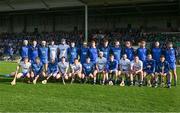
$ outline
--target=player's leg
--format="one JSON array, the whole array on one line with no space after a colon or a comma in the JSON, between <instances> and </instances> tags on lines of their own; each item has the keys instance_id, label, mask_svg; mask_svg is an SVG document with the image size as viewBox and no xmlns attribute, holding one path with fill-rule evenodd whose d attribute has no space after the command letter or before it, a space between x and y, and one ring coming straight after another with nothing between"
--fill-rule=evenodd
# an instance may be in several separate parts
<instances>
[{"instance_id":1,"label":"player's leg","mask_svg":"<svg viewBox=\"0 0 180 113\"><path fill-rule=\"evenodd\" d=\"M125 85L128 84L126 85L131 85L131 75L129 71L127 71L125 75ZM133 83L132 82L132 84L133 84Z\"/></svg>"},{"instance_id":2,"label":"player's leg","mask_svg":"<svg viewBox=\"0 0 180 113\"><path fill-rule=\"evenodd\" d=\"M85 83L88 81L85 80L86 78L84 73L83 72L81 78L84 84Z\"/></svg>"},{"instance_id":3,"label":"player's leg","mask_svg":"<svg viewBox=\"0 0 180 113\"><path fill-rule=\"evenodd\" d=\"M158 86L158 82L160 74L156 72L154 76L154 82L155 80L154 85L154 87L157 88Z\"/></svg>"},{"instance_id":4,"label":"player's leg","mask_svg":"<svg viewBox=\"0 0 180 113\"><path fill-rule=\"evenodd\" d=\"M133 86L133 82L134 80L133 79L134 77L132 72L130 72L129 77L130 75L129 79L130 77L130 86Z\"/></svg>"},{"instance_id":5,"label":"player's leg","mask_svg":"<svg viewBox=\"0 0 180 113\"><path fill-rule=\"evenodd\" d=\"M82 77L82 73L80 72L78 72L77 75L79 82L82 83L81 79Z\"/></svg>"},{"instance_id":6,"label":"player's leg","mask_svg":"<svg viewBox=\"0 0 180 113\"><path fill-rule=\"evenodd\" d=\"M106 74L107 76L106 71L103 71L102 74L103 82L102 80L102 85L104 85L106 80Z\"/></svg>"},{"instance_id":7,"label":"player's leg","mask_svg":"<svg viewBox=\"0 0 180 113\"><path fill-rule=\"evenodd\" d=\"M32 71L31 71L30 75L33 81L33 84L36 84L38 77L39 79L39 74L35 73Z\"/></svg>"},{"instance_id":8,"label":"player's leg","mask_svg":"<svg viewBox=\"0 0 180 113\"><path fill-rule=\"evenodd\" d=\"M166 74L167 82L167 87L170 88L171 88L171 78L172 78L170 73L168 73Z\"/></svg>"},{"instance_id":9,"label":"player's leg","mask_svg":"<svg viewBox=\"0 0 180 113\"><path fill-rule=\"evenodd\" d=\"M177 82L177 75L176 64L174 64L174 68L173 68L172 72L174 79L174 86L176 86Z\"/></svg>"},{"instance_id":10,"label":"player's leg","mask_svg":"<svg viewBox=\"0 0 180 113\"><path fill-rule=\"evenodd\" d=\"M94 84L96 84L96 83L98 72L96 69L93 74L94 76Z\"/></svg>"},{"instance_id":11,"label":"player's leg","mask_svg":"<svg viewBox=\"0 0 180 113\"><path fill-rule=\"evenodd\" d=\"M113 80L112 82L113 78L113 73L109 71L107 74L107 78L108 78L109 85L113 85Z\"/></svg>"},{"instance_id":12,"label":"player's leg","mask_svg":"<svg viewBox=\"0 0 180 113\"><path fill-rule=\"evenodd\" d=\"M29 72L23 76L26 78L27 78L27 83L31 83L30 79L31 77L30 73Z\"/></svg>"},{"instance_id":13,"label":"player's leg","mask_svg":"<svg viewBox=\"0 0 180 113\"><path fill-rule=\"evenodd\" d=\"M148 87L152 87L152 83L151 82L153 78L154 74L152 74L148 73L147 75L146 73L147 85Z\"/></svg>"},{"instance_id":14,"label":"player's leg","mask_svg":"<svg viewBox=\"0 0 180 113\"><path fill-rule=\"evenodd\" d=\"M48 76L45 77L46 79L42 81L42 84L47 84L48 80L53 76L53 73L49 73L45 74Z\"/></svg>"},{"instance_id":15,"label":"player's leg","mask_svg":"<svg viewBox=\"0 0 180 113\"><path fill-rule=\"evenodd\" d=\"M44 66L45 72L47 72L48 68L48 63L45 63Z\"/></svg>"},{"instance_id":16,"label":"player's leg","mask_svg":"<svg viewBox=\"0 0 180 113\"><path fill-rule=\"evenodd\" d=\"M122 87L125 86L125 81L124 83L126 74L125 72L119 72L121 79L120 87L121 85Z\"/></svg>"},{"instance_id":17,"label":"player's leg","mask_svg":"<svg viewBox=\"0 0 180 113\"><path fill-rule=\"evenodd\" d=\"M142 86L144 77L143 72L144 71L140 71L139 73L139 77L140 81L139 82L139 86Z\"/></svg>"},{"instance_id":18,"label":"player's leg","mask_svg":"<svg viewBox=\"0 0 180 113\"><path fill-rule=\"evenodd\" d=\"M75 74L73 73L69 73L69 77L71 78L71 85L74 81L74 80L75 76L74 78Z\"/></svg>"},{"instance_id":19,"label":"player's leg","mask_svg":"<svg viewBox=\"0 0 180 113\"><path fill-rule=\"evenodd\" d=\"M77 73L71 73L71 84L73 84L75 80L75 78L77 75Z\"/></svg>"},{"instance_id":20,"label":"player's leg","mask_svg":"<svg viewBox=\"0 0 180 113\"><path fill-rule=\"evenodd\" d=\"M165 86L165 82L166 74L164 74L160 73L160 86L163 87Z\"/></svg>"},{"instance_id":21,"label":"player's leg","mask_svg":"<svg viewBox=\"0 0 180 113\"><path fill-rule=\"evenodd\" d=\"M113 72L115 79L115 80L114 84L118 84L117 83L119 76L118 70L116 70Z\"/></svg>"},{"instance_id":22,"label":"player's leg","mask_svg":"<svg viewBox=\"0 0 180 113\"><path fill-rule=\"evenodd\" d=\"M11 85L16 85L16 80L22 77L23 75L23 73L15 73L14 76L14 78L12 82L11 81Z\"/></svg>"},{"instance_id":23,"label":"player's leg","mask_svg":"<svg viewBox=\"0 0 180 113\"><path fill-rule=\"evenodd\" d=\"M68 75L67 75L63 73L59 72L59 77L62 77L62 81L65 86L65 79L68 80Z\"/></svg>"},{"instance_id":24,"label":"player's leg","mask_svg":"<svg viewBox=\"0 0 180 113\"><path fill-rule=\"evenodd\" d=\"M62 74L56 73L55 79L58 80L60 79L61 75Z\"/></svg>"}]
</instances>

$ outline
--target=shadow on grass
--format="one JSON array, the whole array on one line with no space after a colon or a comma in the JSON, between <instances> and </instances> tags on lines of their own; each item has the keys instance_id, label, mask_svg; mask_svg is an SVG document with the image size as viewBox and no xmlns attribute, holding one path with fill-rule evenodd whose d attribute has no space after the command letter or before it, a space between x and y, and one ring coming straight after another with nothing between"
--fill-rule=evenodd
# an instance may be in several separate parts
<instances>
[{"instance_id":1,"label":"shadow on grass","mask_svg":"<svg viewBox=\"0 0 180 113\"><path fill-rule=\"evenodd\" d=\"M6 84L10 85L11 81L12 83L13 78L11 77L5 77L2 75L0 75L0 84ZM62 80L56 80L52 78L50 78L49 83L62 83ZM27 83L27 79L25 78L26 79L23 78L19 78L21 79L17 79L17 82ZM36 82L41 83L41 81L44 79L40 78L40 79ZM68 82L69 82L69 81L68 80Z\"/></svg>"}]
</instances>

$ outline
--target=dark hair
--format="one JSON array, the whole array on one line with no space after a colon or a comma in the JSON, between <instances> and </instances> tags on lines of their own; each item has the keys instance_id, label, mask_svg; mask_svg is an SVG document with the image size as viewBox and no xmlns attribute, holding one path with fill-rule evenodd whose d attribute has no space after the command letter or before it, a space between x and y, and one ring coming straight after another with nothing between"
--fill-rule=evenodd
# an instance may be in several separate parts
<instances>
[{"instance_id":1,"label":"dark hair","mask_svg":"<svg viewBox=\"0 0 180 113\"><path fill-rule=\"evenodd\" d=\"M34 58L37 60L40 60L40 58L38 57Z\"/></svg>"},{"instance_id":2,"label":"dark hair","mask_svg":"<svg viewBox=\"0 0 180 113\"><path fill-rule=\"evenodd\" d=\"M65 57L66 56L62 56L61 59L64 59Z\"/></svg>"},{"instance_id":3,"label":"dark hair","mask_svg":"<svg viewBox=\"0 0 180 113\"><path fill-rule=\"evenodd\" d=\"M76 60L80 61L79 60L78 58L75 58L74 61Z\"/></svg>"},{"instance_id":4,"label":"dark hair","mask_svg":"<svg viewBox=\"0 0 180 113\"><path fill-rule=\"evenodd\" d=\"M113 56L114 57L113 53L112 55L111 53L110 56L111 58Z\"/></svg>"},{"instance_id":5,"label":"dark hair","mask_svg":"<svg viewBox=\"0 0 180 113\"><path fill-rule=\"evenodd\" d=\"M163 55L161 55L160 58L165 58L165 56Z\"/></svg>"}]
</instances>

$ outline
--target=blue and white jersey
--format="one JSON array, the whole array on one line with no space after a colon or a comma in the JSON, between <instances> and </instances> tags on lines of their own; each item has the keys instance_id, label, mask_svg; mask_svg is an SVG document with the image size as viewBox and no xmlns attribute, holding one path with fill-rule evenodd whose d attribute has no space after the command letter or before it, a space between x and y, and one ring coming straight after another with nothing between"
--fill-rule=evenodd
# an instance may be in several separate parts
<instances>
[{"instance_id":1,"label":"blue and white jersey","mask_svg":"<svg viewBox=\"0 0 180 113\"><path fill-rule=\"evenodd\" d=\"M144 64L144 70L147 72L153 72L154 74L156 67L156 61L152 59L153 60L146 60Z\"/></svg>"},{"instance_id":2,"label":"blue and white jersey","mask_svg":"<svg viewBox=\"0 0 180 113\"><path fill-rule=\"evenodd\" d=\"M81 64L84 64L86 61L86 59L88 55L89 48L81 47L79 51L80 59Z\"/></svg>"},{"instance_id":3,"label":"blue and white jersey","mask_svg":"<svg viewBox=\"0 0 180 113\"><path fill-rule=\"evenodd\" d=\"M170 69L169 63L167 61L161 62L162 61L158 62L156 68L156 72L158 73L162 72L160 73L169 73Z\"/></svg>"},{"instance_id":4,"label":"blue and white jersey","mask_svg":"<svg viewBox=\"0 0 180 113\"><path fill-rule=\"evenodd\" d=\"M131 63L129 59L124 59L126 60L122 59L120 61L120 67L121 71L130 71L130 65Z\"/></svg>"},{"instance_id":5,"label":"blue and white jersey","mask_svg":"<svg viewBox=\"0 0 180 113\"><path fill-rule=\"evenodd\" d=\"M67 70L69 69L69 63L68 62L62 63L64 62L59 62L58 65L60 73L64 74L66 71Z\"/></svg>"},{"instance_id":6,"label":"blue and white jersey","mask_svg":"<svg viewBox=\"0 0 180 113\"><path fill-rule=\"evenodd\" d=\"M26 63L25 64L22 60L22 62L20 62L19 66L21 67L22 71L22 73L29 73L31 68L31 63L30 62Z\"/></svg>"},{"instance_id":7,"label":"blue and white jersey","mask_svg":"<svg viewBox=\"0 0 180 113\"><path fill-rule=\"evenodd\" d=\"M94 64L92 63L84 63L83 66L83 71L85 74L90 73L94 71Z\"/></svg>"},{"instance_id":8,"label":"blue and white jersey","mask_svg":"<svg viewBox=\"0 0 180 113\"><path fill-rule=\"evenodd\" d=\"M174 48L169 48L171 49L166 49L165 53L166 61L168 61L170 63L175 63L176 61L176 53Z\"/></svg>"},{"instance_id":9,"label":"blue and white jersey","mask_svg":"<svg viewBox=\"0 0 180 113\"><path fill-rule=\"evenodd\" d=\"M89 48L89 56L91 60L91 62L96 63L96 61L98 57L98 52L97 48L91 48L93 47Z\"/></svg>"},{"instance_id":10,"label":"blue and white jersey","mask_svg":"<svg viewBox=\"0 0 180 113\"><path fill-rule=\"evenodd\" d=\"M38 63L33 63L32 66L32 71L35 73L39 73L43 71L43 64L42 63L36 64Z\"/></svg>"},{"instance_id":11,"label":"blue and white jersey","mask_svg":"<svg viewBox=\"0 0 180 113\"><path fill-rule=\"evenodd\" d=\"M131 70L136 71L143 70L143 63L140 59L139 62L135 62L134 59L131 63Z\"/></svg>"},{"instance_id":12,"label":"blue and white jersey","mask_svg":"<svg viewBox=\"0 0 180 113\"><path fill-rule=\"evenodd\" d=\"M138 56L141 61L145 62L147 57L148 52L147 48L141 48L141 47L137 49L137 52Z\"/></svg>"},{"instance_id":13,"label":"blue and white jersey","mask_svg":"<svg viewBox=\"0 0 180 113\"><path fill-rule=\"evenodd\" d=\"M49 75L51 73L56 73L60 70L58 70L58 66L57 62L53 63L48 63L48 71Z\"/></svg>"},{"instance_id":14,"label":"blue and white jersey","mask_svg":"<svg viewBox=\"0 0 180 113\"><path fill-rule=\"evenodd\" d=\"M56 45L49 45L49 55L50 59L56 59L57 57L57 52L58 46Z\"/></svg>"},{"instance_id":15,"label":"blue and white jersey","mask_svg":"<svg viewBox=\"0 0 180 113\"><path fill-rule=\"evenodd\" d=\"M131 61L134 59L135 52L133 48L131 47L132 48L127 48L127 46L124 50L124 53L122 54L126 54L128 59Z\"/></svg>"},{"instance_id":16,"label":"blue and white jersey","mask_svg":"<svg viewBox=\"0 0 180 113\"><path fill-rule=\"evenodd\" d=\"M152 56L155 61L158 62L160 61L160 57L162 54L162 49L160 48L153 48L152 51Z\"/></svg>"},{"instance_id":17,"label":"blue and white jersey","mask_svg":"<svg viewBox=\"0 0 180 113\"><path fill-rule=\"evenodd\" d=\"M99 71L104 71L106 68L107 59L104 57L100 58L99 56L96 61L96 65Z\"/></svg>"},{"instance_id":18,"label":"blue and white jersey","mask_svg":"<svg viewBox=\"0 0 180 113\"><path fill-rule=\"evenodd\" d=\"M112 47L111 49L115 59L119 62L117 63L120 63L121 57L122 53L121 55L122 51L121 47Z\"/></svg>"},{"instance_id":19,"label":"blue and white jersey","mask_svg":"<svg viewBox=\"0 0 180 113\"><path fill-rule=\"evenodd\" d=\"M114 59L115 60L111 61L110 60L107 62L106 69L108 71L112 70L113 71L119 70L118 69L118 61Z\"/></svg>"},{"instance_id":20,"label":"blue and white jersey","mask_svg":"<svg viewBox=\"0 0 180 113\"><path fill-rule=\"evenodd\" d=\"M102 48L101 46L99 50L103 52L103 56L107 59L109 59L110 47L108 46L106 47L102 46Z\"/></svg>"},{"instance_id":21,"label":"blue and white jersey","mask_svg":"<svg viewBox=\"0 0 180 113\"><path fill-rule=\"evenodd\" d=\"M37 58L39 54L38 53L38 46L33 47L35 46L30 46L29 51L29 59L33 62L35 62L36 56Z\"/></svg>"},{"instance_id":22,"label":"blue and white jersey","mask_svg":"<svg viewBox=\"0 0 180 113\"><path fill-rule=\"evenodd\" d=\"M41 60L45 60L46 59L47 61L48 57L48 48L46 47L40 47L39 50L39 56Z\"/></svg>"},{"instance_id":23,"label":"blue and white jersey","mask_svg":"<svg viewBox=\"0 0 180 113\"><path fill-rule=\"evenodd\" d=\"M78 63L80 64L71 64L71 68L74 72L81 71L82 71L82 64Z\"/></svg>"},{"instance_id":24,"label":"blue and white jersey","mask_svg":"<svg viewBox=\"0 0 180 113\"><path fill-rule=\"evenodd\" d=\"M73 64L75 59L78 58L78 49L75 47L71 47L69 48L68 49L68 60L70 64Z\"/></svg>"},{"instance_id":25,"label":"blue and white jersey","mask_svg":"<svg viewBox=\"0 0 180 113\"><path fill-rule=\"evenodd\" d=\"M25 57L29 57L29 46L22 46L20 50L20 55L23 60Z\"/></svg>"},{"instance_id":26,"label":"blue and white jersey","mask_svg":"<svg viewBox=\"0 0 180 113\"><path fill-rule=\"evenodd\" d=\"M69 46L70 45L64 44L65 45L61 44L60 43L59 48L60 51L59 58L65 57L67 60L67 53Z\"/></svg>"}]
</instances>

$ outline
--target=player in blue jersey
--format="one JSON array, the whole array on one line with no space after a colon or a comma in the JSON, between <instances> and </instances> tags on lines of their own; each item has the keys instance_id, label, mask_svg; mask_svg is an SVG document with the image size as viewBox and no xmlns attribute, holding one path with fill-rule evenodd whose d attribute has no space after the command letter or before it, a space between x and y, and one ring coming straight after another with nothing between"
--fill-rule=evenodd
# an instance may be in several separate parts
<instances>
[{"instance_id":1,"label":"player in blue jersey","mask_svg":"<svg viewBox=\"0 0 180 113\"><path fill-rule=\"evenodd\" d=\"M38 51L40 59L44 66L45 70L45 73L47 71L48 63L48 47L46 47L46 41L42 41L41 47L39 47L39 53Z\"/></svg>"},{"instance_id":2,"label":"player in blue jersey","mask_svg":"<svg viewBox=\"0 0 180 113\"><path fill-rule=\"evenodd\" d=\"M152 58L157 62L161 61L160 60L160 56L162 55L162 49L160 48L160 44L157 40L154 45L154 46L151 51L152 55Z\"/></svg>"},{"instance_id":3,"label":"player in blue jersey","mask_svg":"<svg viewBox=\"0 0 180 113\"><path fill-rule=\"evenodd\" d=\"M86 59L88 55L88 51L89 49L86 42L84 42L83 45L84 46L80 48L79 53L81 65L82 63L83 65L86 61Z\"/></svg>"},{"instance_id":4,"label":"player in blue jersey","mask_svg":"<svg viewBox=\"0 0 180 113\"><path fill-rule=\"evenodd\" d=\"M140 46L137 50L137 54L140 60L144 63L146 60L147 55L148 53L148 49L146 47L146 41L142 40L140 43Z\"/></svg>"},{"instance_id":5,"label":"player in blue jersey","mask_svg":"<svg viewBox=\"0 0 180 113\"><path fill-rule=\"evenodd\" d=\"M23 61L24 58L29 57L29 50L28 41L26 40L23 41L23 46L21 47L20 52L21 60Z\"/></svg>"},{"instance_id":6,"label":"player in blue jersey","mask_svg":"<svg viewBox=\"0 0 180 113\"><path fill-rule=\"evenodd\" d=\"M109 85L111 85L116 84L118 76L118 61L114 59L114 55L110 55L110 58L108 62L107 61L106 70L108 75ZM113 82L114 80L114 84Z\"/></svg>"},{"instance_id":7,"label":"player in blue jersey","mask_svg":"<svg viewBox=\"0 0 180 113\"><path fill-rule=\"evenodd\" d=\"M70 46L67 51L69 52L67 52L68 54L68 60L70 64L73 64L75 59L78 58L78 50L75 46L75 42L73 41L72 41Z\"/></svg>"},{"instance_id":8,"label":"player in blue jersey","mask_svg":"<svg viewBox=\"0 0 180 113\"><path fill-rule=\"evenodd\" d=\"M105 38L103 44L99 49L99 51L103 51L103 54L106 59L109 59L110 48L108 44L109 44L108 40L106 39Z\"/></svg>"},{"instance_id":9,"label":"player in blue jersey","mask_svg":"<svg viewBox=\"0 0 180 113\"><path fill-rule=\"evenodd\" d=\"M58 46L54 44L56 43L52 40L50 45L49 46L49 60L54 59L58 60L57 59Z\"/></svg>"},{"instance_id":10,"label":"player in blue jersey","mask_svg":"<svg viewBox=\"0 0 180 113\"><path fill-rule=\"evenodd\" d=\"M40 76L45 76L45 73L43 71L43 64L41 62L39 57L36 57L35 60L36 61L31 64L31 77L33 80L33 84L36 84L37 81Z\"/></svg>"},{"instance_id":11,"label":"player in blue jersey","mask_svg":"<svg viewBox=\"0 0 180 113\"><path fill-rule=\"evenodd\" d=\"M47 78L41 82L43 83L41 84L46 84L51 77L56 78L54 79L59 79L60 77L59 73L58 75L59 69L58 68L58 64L55 59L51 59L49 63L48 62L48 66L47 75L46 73L44 77Z\"/></svg>"},{"instance_id":12,"label":"player in blue jersey","mask_svg":"<svg viewBox=\"0 0 180 113\"><path fill-rule=\"evenodd\" d=\"M36 58L38 57L38 50L37 41L34 40L32 46L30 46L29 51L29 58L32 64L33 63L34 63Z\"/></svg>"},{"instance_id":13,"label":"player in blue jersey","mask_svg":"<svg viewBox=\"0 0 180 113\"><path fill-rule=\"evenodd\" d=\"M152 60L152 55L150 54L148 54L147 59L144 63L144 78L148 79L147 80L147 85L148 87L152 87L152 85L151 81L155 80L154 79L155 74L154 76L156 67L156 62L153 58Z\"/></svg>"},{"instance_id":14,"label":"player in blue jersey","mask_svg":"<svg viewBox=\"0 0 180 113\"><path fill-rule=\"evenodd\" d=\"M89 49L88 56L90 57L91 61L91 62L95 64L98 57L98 50L97 50L95 41L92 41L91 43L91 47Z\"/></svg>"},{"instance_id":15,"label":"player in blue jersey","mask_svg":"<svg viewBox=\"0 0 180 113\"><path fill-rule=\"evenodd\" d=\"M170 71L171 70L174 77L174 86L176 86L177 80L176 65L176 52L174 48L173 47L172 41L171 43L170 41L167 45L167 48L165 52L166 61L168 61L170 67ZM171 78L170 81L172 78L171 76Z\"/></svg>"},{"instance_id":16,"label":"player in blue jersey","mask_svg":"<svg viewBox=\"0 0 180 113\"><path fill-rule=\"evenodd\" d=\"M85 82L83 83L87 83L89 80L90 79L94 79L94 74L93 76L94 70L94 64L91 62L89 57L86 58L86 63L83 64L83 71L82 78ZM95 85L95 82L94 83Z\"/></svg>"},{"instance_id":17,"label":"player in blue jersey","mask_svg":"<svg viewBox=\"0 0 180 113\"><path fill-rule=\"evenodd\" d=\"M161 87L164 87L165 78L166 78L168 82L167 83L168 88L171 88L171 84L170 77L171 76L170 73L170 67L168 62L166 61L165 60L165 56L162 55L160 58L160 62L157 63L156 70L156 75L155 73L156 76L155 83L156 81L155 88L158 86L158 80L160 77L160 81Z\"/></svg>"},{"instance_id":18,"label":"player in blue jersey","mask_svg":"<svg viewBox=\"0 0 180 113\"><path fill-rule=\"evenodd\" d=\"M125 43L125 47L123 51L123 54L126 54L128 59L131 61L134 60L135 51L134 50L130 41L126 41Z\"/></svg>"},{"instance_id":19,"label":"player in blue jersey","mask_svg":"<svg viewBox=\"0 0 180 113\"><path fill-rule=\"evenodd\" d=\"M120 63L122 50L120 46L120 43L117 39L114 43L114 47L111 48L112 53L114 56L114 57L118 62L119 63Z\"/></svg>"}]
</instances>

